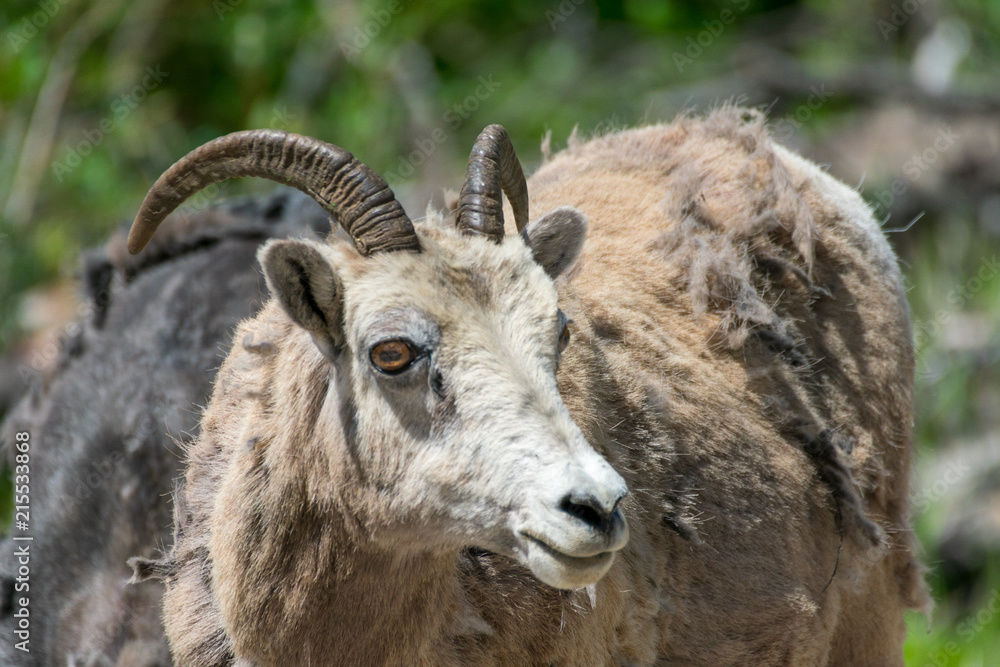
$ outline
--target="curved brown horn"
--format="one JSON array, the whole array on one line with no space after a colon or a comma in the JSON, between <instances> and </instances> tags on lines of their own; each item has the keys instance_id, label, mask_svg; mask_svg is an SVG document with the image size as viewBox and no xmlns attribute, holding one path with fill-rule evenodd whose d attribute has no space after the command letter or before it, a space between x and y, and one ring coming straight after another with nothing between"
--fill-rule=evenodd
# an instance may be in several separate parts
<instances>
[{"instance_id":1,"label":"curved brown horn","mask_svg":"<svg viewBox=\"0 0 1000 667\"><path fill-rule=\"evenodd\" d=\"M399 250L420 251L420 245L410 220L384 180L350 153L336 146L308 137L276 130L252 130L232 133L209 142L189 153L164 172L148 192L134 221L128 239L128 250L134 255L144 248L160 223L188 197L213 183L235 177L254 176L293 186L309 195L333 215L352 238L360 254Z\"/></svg>"},{"instance_id":2,"label":"curved brown horn","mask_svg":"<svg viewBox=\"0 0 1000 667\"><path fill-rule=\"evenodd\" d=\"M501 187L511 203L518 232L522 230L528 220L528 199L526 183L521 166L505 128L497 123L485 128L477 139L471 152L465 180L460 196L456 224L464 233L484 235L499 243L504 237L504 223L501 194Z\"/></svg>"}]
</instances>

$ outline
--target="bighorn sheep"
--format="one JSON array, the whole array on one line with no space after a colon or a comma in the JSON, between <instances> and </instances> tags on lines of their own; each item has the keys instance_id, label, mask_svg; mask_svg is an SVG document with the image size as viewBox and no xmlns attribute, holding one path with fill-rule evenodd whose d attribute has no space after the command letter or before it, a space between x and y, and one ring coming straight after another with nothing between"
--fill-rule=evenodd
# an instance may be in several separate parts
<instances>
[{"instance_id":1,"label":"bighorn sheep","mask_svg":"<svg viewBox=\"0 0 1000 667\"><path fill-rule=\"evenodd\" d=\"M907 516L913 361L906 302L893 254L860 196L810 163L771 143L757 113L725 107L705 117L610 134L550 156L526 186L506 132L492 125L476 141L456 212L411 222L383 180L340 147L275 130L235 133L194 150L159 178L142 205L128 243L137 253L175 206L208 183L247 174L269 178L305 190L331 212L352 241L270 241L258 254L273 299L242 325L219 374L175 500L175 542L162 560L135 559L136 577L165 580L164 621L178 665L471 664L900 665L904 608L923 605L923 586ZM504 235L501 184L520 234Z\"/></svg>"},{"instance_id":2,"label":"bighorn sheep","mask_svg":"<svg viewBox=\"0 0 1000 667\"><path fill-rule=\"evenodd\" d=\"M292 192L253 202L212 209L186 218L177 215L150 251L132 259L125 251L125 233L115 235L103 249L86 254L83 264L84 318L70 332L57 369L16 405L4 424L0 440L12 460L15 433L27 431L31 437L30 486L30 578L17 581L19 564L13 553L26 542L0 541L0 636L0 666L167 667L172 663L160 618L161 583L155 581L127 587L131 572L125 561L135 554L151 556L170 539L169 496L182 459L179 445L197 432L198 406L207 402L215 372L237 323L262 306L264 285L253 257L259 245L269 238L329 232L328 216L308 197ZM29 599L29 653L15 648L20 598Z\"/></svg>"}]
</instances>

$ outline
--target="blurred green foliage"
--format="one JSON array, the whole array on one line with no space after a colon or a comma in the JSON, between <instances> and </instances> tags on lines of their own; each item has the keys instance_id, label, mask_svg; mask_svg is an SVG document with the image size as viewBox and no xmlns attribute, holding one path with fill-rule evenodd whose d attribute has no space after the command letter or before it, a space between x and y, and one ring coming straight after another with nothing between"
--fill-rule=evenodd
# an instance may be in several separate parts
<instances>
[{"instance_id":1,"label":"blurred green foliage","mask_svg":"<svg viewBox=\"0 0 1000 667\"><path fill-rule=\"evenodd\" d=\"M794 120L812 92L796 80L853 81L809 114L807 122L785 122L794 146L818 146L829 131L905 88L918 45L945 19L957 20L969 43L950 84L955 97L995 93L1000 52L1000 2L971 0L937 3L858 0L719 0L691 3L674 0L525 0L419 3L408 0L368 0L360 3L304 0L13 0L0 9L0 352L24 333L20 307L27 291L73 274L80 249L96 244L134 213L147 188L169 164L195 146L230 131L267 126L308 134L342 145L390 179L414 215L439 187L458 187L468 149L480 128L495 121L506 125L529 171L540 159L538 144L548 130L558 146L577 124L584 133L670 118L688 107L703 108L729 100L767 107L772 118ZM917 435L921 452L958 437L973 436L997 420L998 346L972 352L955 347L925 324L941 317L975 316L999 336L1000 277L987 282L958 309L947 297L998 249L997 233L979 225L974 204L930 212L911 231L894 237L906 270L919 346ZM963 633L962 616L986 609L1000 588L996 557L972 598L959 605L936 571L931 578L941 608L929 633L919 616L912 616L907 664L996 665L1000 614L989 616L976 633ZM935 538L943 528L932 510L918 522L931 566L938 557ZM269 189L270 184L247 182L221 185L223 197ZM885 188L894 174L868 176L867 191Z\"/></svg>"}]
</instances>

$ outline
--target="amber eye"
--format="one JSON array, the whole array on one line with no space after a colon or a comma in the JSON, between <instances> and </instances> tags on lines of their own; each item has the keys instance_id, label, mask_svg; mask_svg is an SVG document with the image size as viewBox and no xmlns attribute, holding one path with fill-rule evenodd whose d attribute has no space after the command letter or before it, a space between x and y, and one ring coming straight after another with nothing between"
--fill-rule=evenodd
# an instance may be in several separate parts
<instances>
[{"instance_id":1,"label":"amber eye","mask_svg":"<svg viewBox=\"0 0 1000 667\"><path fill-rule=\"evenodd\" d=\"M381 371L392 374L401 372L408 368L414 361L417 355L413 347L409 342L399 339L394 339L379 343L372 348L370 358L373 365Z\"/></svg>"},{"instance_id":2,"label":"amber eye","mask_svg":"<svg viewBox=\"0 0 1000 667\"><path fill-rule=\"evenodd\" d=\"M560 354L567 348L571 337L569 327L568 328L569 320L563 322L563 326L558 341L558 350Z\"/></svg>"}]
</instances>

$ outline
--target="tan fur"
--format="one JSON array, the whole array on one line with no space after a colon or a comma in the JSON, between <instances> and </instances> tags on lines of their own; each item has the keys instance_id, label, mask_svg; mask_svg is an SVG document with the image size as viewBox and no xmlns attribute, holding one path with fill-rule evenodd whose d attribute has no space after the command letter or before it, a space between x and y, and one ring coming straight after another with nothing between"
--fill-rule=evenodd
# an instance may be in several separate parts
<instances>
[{"instance_id":1,"label":"tan fur","mask_svg":"<svg viewBox=\"0 0 1000 667\"><path fill-rule=\"evenodd\" d=\"M448 453L419 445L442 416L413 421L419 405L368 414L380 397L361 371L364 356L352 349L346 376L338 375L308 335L273 300L257 317L242 324L219 376L176 501L176 544L165 562L148 565L166 577L165 622L177 665L249 664L464 664L902 665L903 609L927 604L907 510L912 411L913 358L907 309L895 259L861 198L818 168L770 143L759 116L727 107L707 117L619 132L586 143L575 135L569 149L552 156L528 182L535 214L570 205L588 216L589 231L577 266L556 281L559 305L572 319L573 339L559 365L558 386L566 408L590 445L624 477L632 493L623 502L631 537L604 578L590 588L563 592L542 584L489 537L449 528L436 491L453 469ZM545 362L493 367L492 349L544 339L555 292L520 240L508 237L501 246L463 236L432 219L417 227L424 253L358 258L342 243L325 251L344 286L343 321L348 342L364 336L364 319L384 304L407 302L430 313L445 331L466 331L472 342L442 362L495 386L498 408L479 417L483 437L514 403L515 369L545 382ZM462 401L479 386L472 381L445 409L466 427ZM476 481L453 479L455 489Z\"/></svg>"}]
</instances>

